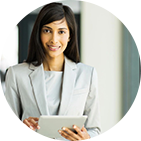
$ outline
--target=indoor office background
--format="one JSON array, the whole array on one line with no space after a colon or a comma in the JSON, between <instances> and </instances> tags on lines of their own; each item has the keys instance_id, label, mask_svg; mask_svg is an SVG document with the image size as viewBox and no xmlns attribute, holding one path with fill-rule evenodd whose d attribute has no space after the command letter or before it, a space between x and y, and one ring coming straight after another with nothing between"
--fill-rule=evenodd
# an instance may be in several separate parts
<instances>
[{"instance_id":1,"label":"indoor office background","mask_svg":"<svg viewBox=\"0 0 141 141\"><path fill-rule=\"evenodd\" d=\"M81 62L91 66L95 67L97 71L99 80L99 98L100 106L101 120L102 132L106 131L115 125L127 112L131 106L136 96L138 90L140 79L140 63L139 54L134 40L126 27L113 15L104 9L93 4L85 2L75 1L63 1L61 2L71 7L75 14L76 19L78 27L78 33L79 49L81 58ZM0 63L1 77L2 87L5 92L4 75L5 71L8 67L22 62L26 59L27 55L28 45L30 36L34 22L41 7L28 14L22 21L20 21L14 29L12 38L10 37L11 42L10 46L5 46L2 53L1 64Z\"/></svg>"}]
</instances>

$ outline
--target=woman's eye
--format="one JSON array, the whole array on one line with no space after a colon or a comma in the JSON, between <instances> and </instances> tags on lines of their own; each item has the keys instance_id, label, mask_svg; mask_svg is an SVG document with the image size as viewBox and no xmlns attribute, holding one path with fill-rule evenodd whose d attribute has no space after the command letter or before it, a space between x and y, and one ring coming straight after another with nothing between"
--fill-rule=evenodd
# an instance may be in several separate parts
<instances>
[{"instance_id":1,"label":"woman's eye","mask_svg":"<svg viewBox=\"0 0 141 141\"><path fill-rule=\"evenodd\" d=\"M66 32L62 31L59 31L59 34L64 34Z\"/></svg>"},{"instance_id":2,"label":"woman's eye","mask_svg":"<svg viewBox=\"0 0 141 141\"><path fill-rule=\"evenodd\" d=\"M50 33L51 31L47 29L44 29L43 32L46 33Z\"/></svg>"}]
</instances>

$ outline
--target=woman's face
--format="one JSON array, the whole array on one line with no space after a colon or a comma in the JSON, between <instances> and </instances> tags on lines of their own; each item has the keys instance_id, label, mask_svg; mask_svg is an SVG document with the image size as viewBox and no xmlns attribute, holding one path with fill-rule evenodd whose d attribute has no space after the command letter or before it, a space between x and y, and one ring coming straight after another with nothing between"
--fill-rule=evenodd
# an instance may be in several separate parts
<instances>
[{"instance_id":1,"label":"woman's face","mask_svg":"<svg viewBox=\"0 0 141 141\"><path fill-rule=\"evenodd\" d=\"M41 32L41 40L42 44L46 50L47 54L46 55L47 57L51 57L52 58L57 57L61 55L63 55L63 53L66 48L69 41L70 33L67 23L65 19L63 19L61 20L52 22L52 23L47 24L42 27Z\"/></svg>"}]
</instances>

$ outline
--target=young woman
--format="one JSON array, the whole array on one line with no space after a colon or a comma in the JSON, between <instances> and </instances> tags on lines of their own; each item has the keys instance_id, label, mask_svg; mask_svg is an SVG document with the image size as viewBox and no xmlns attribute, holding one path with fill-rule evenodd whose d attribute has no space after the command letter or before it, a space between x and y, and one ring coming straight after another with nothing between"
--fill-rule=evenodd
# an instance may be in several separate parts
<instances>
[{"instance_id":1,"label":"young woman","mask_svg":"<svg viewBox=\"0 0 141 141\"><path fill-rule=\"evenodd\" d=\"M67 128L65 127L58 131L63 137L69 140L81 140L88 139L95 136L99 134L100 130L98 94L97 77L96 70L92 67L80 63L77 40L77 31L75 19L74 15L71 9L67 6L63 5L60 3L51 3L44 6L39 13L32 31L31 37L29 45L29 49L28 56L26 62L17 65L9 68L6 77L6 90L5 95L9 104L15 113L27 126L33 130L39 129L38 120L41 115L58 115L76 116L87 115L88 118L83 128L79 129L76 124L73 127L77 133L72 132Z\"/></svg>"}]
</instances>

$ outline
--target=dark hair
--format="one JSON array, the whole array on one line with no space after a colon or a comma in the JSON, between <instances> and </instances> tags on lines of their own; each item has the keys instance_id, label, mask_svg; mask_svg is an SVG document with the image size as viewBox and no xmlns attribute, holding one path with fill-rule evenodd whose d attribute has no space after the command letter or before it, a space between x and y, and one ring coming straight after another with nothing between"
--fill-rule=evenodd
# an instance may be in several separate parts
<instances>
[{"instance_id":1,"label":"dark hair","mask_svg":"<svg viewBox=\"0 0 141 141\"><path fill-rule=\"evenodd\" d=\"M74 15L72 11L69 7L62 4L63 3L58 3L54 2L44 6L39 13L35 22L31 35L29 44L27 60L26 61L27 63L31 63L35 61L37 62L36 66L40 65L46 58L45 53L46 51L41 42L40 33L43 26L43 25L48 24L52 22L60 20L64 18L66 19L70 32L70 40L68 43L67 47L64 52L64 55L68 58L77 63L80 61L78 49L77 32L77 28L75 19Z\"/></svg>"}]
</instances>

